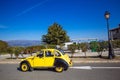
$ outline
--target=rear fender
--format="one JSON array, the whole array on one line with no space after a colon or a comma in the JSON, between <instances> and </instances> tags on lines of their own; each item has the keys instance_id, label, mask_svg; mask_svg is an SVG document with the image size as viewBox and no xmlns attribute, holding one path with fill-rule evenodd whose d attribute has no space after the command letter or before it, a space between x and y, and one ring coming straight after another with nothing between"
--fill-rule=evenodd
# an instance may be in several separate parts
<instances>
[{"instance_id":1,"label":"rear fender","mask_svg":"<svg viewBox=\"0 0 120 80\"><path fill-rule=\"evenodd\" d=\"M55 61L54 66L61 66L61 64L64 68L64 70L67 70L68 68L68 63L64 60L59 58L55 58Z\"/></svg>"}]
</instances>

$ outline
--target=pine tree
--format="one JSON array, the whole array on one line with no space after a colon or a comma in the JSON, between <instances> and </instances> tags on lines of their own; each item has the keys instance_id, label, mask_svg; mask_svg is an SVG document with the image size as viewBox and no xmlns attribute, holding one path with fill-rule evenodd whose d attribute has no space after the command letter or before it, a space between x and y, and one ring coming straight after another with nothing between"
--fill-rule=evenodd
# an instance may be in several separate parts
<instances>
[{"instance_id":1,"label":"pine tree","mask_svg":"<svg viewBox=\"0 0 120 80\"><path fill-rule=\"evenodd\" d=\"M56 23L55 23L48 28L48 33L47 34L42 36L42 41L48 44L60 45L61 44L65 42L68 42L69 40L69 36L67 36L67 34L65 30L62 29L64 28L60 27L62 26Z\"/></svg>"}]
</instances>

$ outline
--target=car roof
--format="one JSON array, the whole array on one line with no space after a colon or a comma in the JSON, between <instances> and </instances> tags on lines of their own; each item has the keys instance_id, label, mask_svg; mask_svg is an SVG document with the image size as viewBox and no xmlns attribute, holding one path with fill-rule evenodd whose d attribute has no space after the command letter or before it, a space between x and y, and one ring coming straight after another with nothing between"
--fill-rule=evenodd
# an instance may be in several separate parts
<instances>
[{"instance_id":1,"label":"car roof","mask_svg":"<svg viewBox=\"0 0 120 80\"><path fill-rule=\"evenodd\" d=\"M48 50L53 51L57 49L40 49L44 51Z\"/></svg>"}]
</instances>

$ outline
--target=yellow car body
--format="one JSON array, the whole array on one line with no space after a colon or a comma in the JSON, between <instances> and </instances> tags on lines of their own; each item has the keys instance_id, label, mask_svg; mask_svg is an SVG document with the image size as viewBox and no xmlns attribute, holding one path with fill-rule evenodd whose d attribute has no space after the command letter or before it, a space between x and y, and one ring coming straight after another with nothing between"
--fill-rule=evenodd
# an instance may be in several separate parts
<instances>
[{"instance_id":1,"label":"yellow car body","mask_svg":"<svg viewBox=\"0 0 120 80\"><path fill-rule=\"evenodd\" d=\"M63 51L55 49L43 49L39 52L37 52L37 54L33 56L28 57L22 60L20 64L20 69L25 72L28 71L29 71L35 68L53 68L56 70L54 71L61 72L64 70L67 70L69 66L72 66L72 61L69 57L67 53L66 55Z\"/></svg>"}]
</instances>

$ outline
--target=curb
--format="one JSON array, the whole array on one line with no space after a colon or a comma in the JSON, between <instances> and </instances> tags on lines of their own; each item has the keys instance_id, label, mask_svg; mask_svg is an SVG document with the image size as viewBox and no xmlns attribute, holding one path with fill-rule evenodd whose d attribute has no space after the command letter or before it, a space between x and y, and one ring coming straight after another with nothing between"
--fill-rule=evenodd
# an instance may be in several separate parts
<instances>
[{"instance_id":1,"label":"curb","mask_svg":"<svg viewBox=\"0 0 120 80\"><path fill-rule=\"evenodd\" d=\"M0 64L19 64L21 62L0 62Z\"/></svg>"},{"instance_id":2,"label":"curb","mask_svg":"<svg viewBox=\"0 0 120 80\"><path fill-rule=\"evenodd\" d=\"M73 61L73 63L120 63L120 61L118 60L114 61Z\"/></svg>"}]
</instances>

